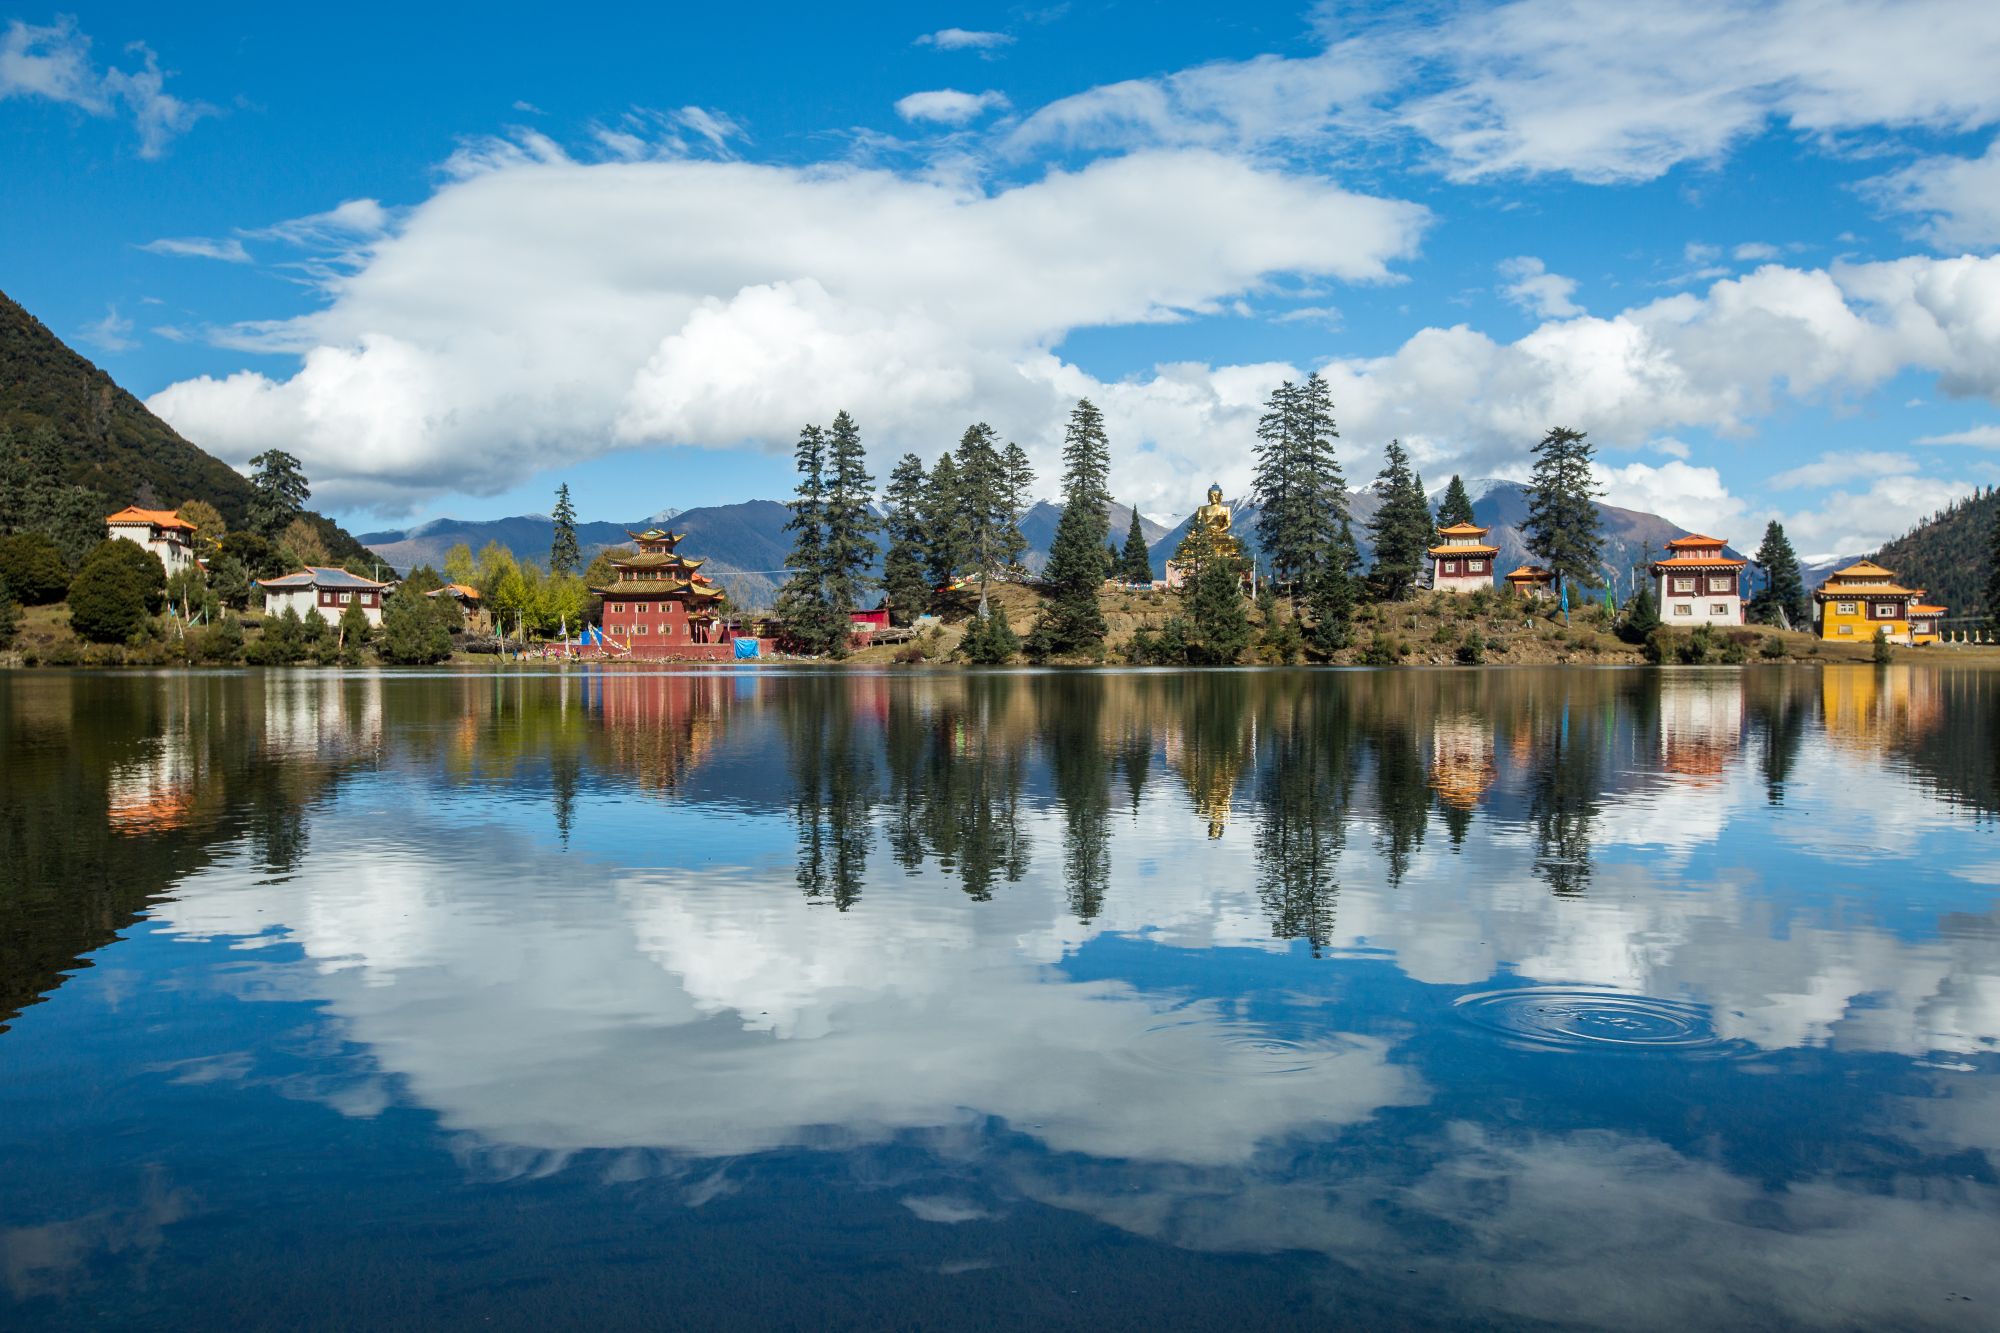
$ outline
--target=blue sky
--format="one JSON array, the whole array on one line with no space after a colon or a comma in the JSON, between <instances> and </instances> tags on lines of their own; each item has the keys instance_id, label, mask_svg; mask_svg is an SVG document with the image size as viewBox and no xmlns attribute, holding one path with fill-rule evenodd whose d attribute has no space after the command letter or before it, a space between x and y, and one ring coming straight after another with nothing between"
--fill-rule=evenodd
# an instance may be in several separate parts
<instances>
[{"instance_id":1,"label":"blue sky","mask_svg":"<svg viewBox=\"0 0 2000 1333\"><path fill-rule=\"evenodd\" d=\"M1113 427L1115 491L1161 517L1185 512L1211 477L1244 488L1257 405L1277 380L1320 368L1333 384L1351 480L1365 480L1392 434L1409 443L1427 477L1525 474L1527 449L1549 424L1586 428L1599 443L1608 498L1748 543L1776 516L1808 553L1865 550L1969 487L2000 481L2000 82L2000 5L1844 0L1613 7L1517 1L1409 6L779 7L752 20L700 8L641 16L491 5L474 24L417 6L347 6L338 21L272 6L0 8L0 285L205 447L234 463L273 443L304 458L320 502L359 528L540 510L564 478L593 519L783 493L797 426L851 409L883 471L906 448L932 457L979 418L1030 448L1052 492L1062 414L1086 392Z\"/></svg>"}]
</instances>

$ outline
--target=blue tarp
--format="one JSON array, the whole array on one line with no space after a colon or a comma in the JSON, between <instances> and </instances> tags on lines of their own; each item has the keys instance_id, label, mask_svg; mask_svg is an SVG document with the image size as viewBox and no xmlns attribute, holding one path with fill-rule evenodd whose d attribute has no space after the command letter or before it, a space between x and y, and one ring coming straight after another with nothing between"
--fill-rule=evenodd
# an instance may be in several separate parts
<instances>
[{"instance_id":1,"label":"blue tarp","mask_svg":"<svg viewBox=\"0 0 2000 1333\"><path fill-rule=\"evenodd\" d=\"M760 641L755 638L738 638L734 640L735 658L739 660L760 658Z\"/></svg>"}]
</instances>

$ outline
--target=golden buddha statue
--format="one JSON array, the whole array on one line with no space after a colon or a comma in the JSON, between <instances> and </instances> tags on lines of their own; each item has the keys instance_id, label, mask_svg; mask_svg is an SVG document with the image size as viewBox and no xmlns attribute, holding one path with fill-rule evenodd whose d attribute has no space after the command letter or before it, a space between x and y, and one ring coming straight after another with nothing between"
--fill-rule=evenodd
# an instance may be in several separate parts
<instances>
[{"instance_id":1,"label":"golden buddha statue","mask_svg":"<svg viewBox=\"0 0 2000 1333\"><path fill-rule=\"evenodd\" d=\"M1213 483L1207 493L1207 503L1197 509L1198 519L1209 527L1214 536L1224 536L1229 534L1232 520L1231 510L1223 501L1223 491L1218 483Z\"/></svg>"},{"instance_id":2,"label":"golden buddha statue","mask_svg":"<svg viewBox=\"0 0 2000 1333\"><path fill-rule=\"evenodd\" d=\"M1240 562L1245 559L1244 548L1231 532L1232 516L1229 506L1224 502L1222 490L1218 482L1207 490L1207 503L1198 508L1174 557L1174 562L1191 576L1212 559L1220 557Z\"/></svg>"}]
</instances>

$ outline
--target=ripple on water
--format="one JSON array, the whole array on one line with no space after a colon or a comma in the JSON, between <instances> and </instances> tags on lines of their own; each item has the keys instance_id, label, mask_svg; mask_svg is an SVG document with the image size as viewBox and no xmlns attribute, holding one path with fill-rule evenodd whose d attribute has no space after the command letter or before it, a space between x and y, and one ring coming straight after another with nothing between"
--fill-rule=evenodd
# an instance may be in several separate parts
<instances>
[{"instance_id":1,"label":"ripple on water","mask_svg":"<svg viewBox=\"0 0 2000 1333\"><path fill-rule=\"evenodd\" d=\"M1218 1017L1199 1017L1160 1024L1144 1031L1131 1053L1140 1063L1177 1074L1223 1078L1258 1077L1301 1074L1321 1068L1354 1050L1351 1043L1304 1025L1262 1023Z\"/></svg>"},{"instance_id":2,"label":"ripple on water","mask_svg":"<svg viewBox=\"0 0 2000 1333\"><path fill-rule=\"evenodd\" d=\"M1651 1049L1688 1049L1715 1045L1719 1039L1705 1004L1615 991L1576 987L1529 987L1462 996L1455 1002L1459 1015L1472 1024L1535 1046L1574 1050Z\"/></svg>"}]
</instances>

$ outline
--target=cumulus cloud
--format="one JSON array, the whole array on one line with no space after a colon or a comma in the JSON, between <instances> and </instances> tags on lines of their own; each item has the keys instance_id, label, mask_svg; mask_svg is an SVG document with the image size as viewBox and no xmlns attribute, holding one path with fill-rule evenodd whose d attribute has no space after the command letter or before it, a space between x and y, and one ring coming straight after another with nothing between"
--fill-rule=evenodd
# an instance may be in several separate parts
<instances>
[{"instance_id":1,"label":"cumulus cloud","mask_svg":"<svg viewBox=\"0 0 2000 1333\"><path fill-rule=\"evenodd\" d=\"M2000 241L2000 140L1996 140L1981 157L1929 156L1869 183L1866 190L1885 208L1917 217L1916 232L1941 249L1988 247Z\"/></svg>"},{"instance_id":2,"label":"cumulus cloud","mask_svg":"<svg viewBox=\"0 0 2000 1333\"><path fill-rule=\"evenodd\" d=\"M1523 256L1504 260L1499 265L1500 274L1507 281L1501 292L1509 301L1544 319L1569 317L1582 314L1584 310L1572 300L1577 285L1576 280L1548 271L1540 258Z\"/></svg>"},{"instance_id":3,"label":"cumulus cloud","mask_svg":"<svg viewBox=\"0 0 2000 1333\"><path fill-rule=\"evenodd\" d=\"M998 190L851 167L792 168L709 161L575 162L550 141L528 134L507 145L468 145L437 195L385 224L352 271L324 275L328 306L305 317L230 329L232 345L301 355L299 371L284 380L249 371L176 383L152 398L153 409L232 462L280 440L301 457L328 504L410 505L440 491L496 492L539 467L637 443L788 447L801 423L852 409L878 449L937 451L974 419L988 418L1054 466L1060 419L1077 395L1100 394L1126 440L1159 444L1148 479L1163 495L1187 488L1214 447L1201 433L1224 418L1243 439L1256 405L1287 367L1223 370L1163 368L1149 380L1106 386L1051 350L1075 329L1187 318L1288 274L1374 283L1415 246L1425 210L1197 150L1130 155Z\"/></svg>"},{"instance_id":4,"label":"cumulus cloud","mask_svg":"<svg viewBox=\"0 0 2000 1333\"><path fill-rule=\"evenodd\" d=\"M988 52L1012 44L1016 39L1005 32L972 30L955 27L950 27L917 37L913 44L949 51L970 49Z\"/></svg>"},{"instance_id":5,"label":"cumulus cloud","mask_svg":"<svg viewBox=\"0 0 2000 1333\"><path fill-rule=\"evenodd\" d=\"M14 19L0 36L0 100L16 97L37 98L77 108L96 117L127 114L139 136L141 157L160 157L169 142L216 109L203 103L187 101L165 91L166 72L160 70L156 54L142 43L132 43L126 50L138 58L134 68L97 67L90 58L90 40L69 16L61 16L48 26L36 26Z\"/></svg>"},{"instance_id":6,"label":"cumulus cloud","mask_svg":"<svg viewBox=\"0 0 2000 1333\"><path fill-rule=\"evenodd\" d=\"M179 237L157 239L136 247L149 253L176 257L205 258L234 263L250 263L252 257L237 238Z\"/></svg>"},{"instance_id":7,"label":"cumulus cloud","mask_svg":"<svg viewBox=\"0 0 2000 1333\"><path fill-rule=\"evenodd\" d=\"M895 111L906 121L935 121L953 125L966 124L992 110L1003 110L1010 104L1005 94L993 89L973 94L950 88L909 94L895 102Z\"/></svg>"}]
</instances>

